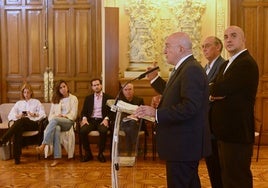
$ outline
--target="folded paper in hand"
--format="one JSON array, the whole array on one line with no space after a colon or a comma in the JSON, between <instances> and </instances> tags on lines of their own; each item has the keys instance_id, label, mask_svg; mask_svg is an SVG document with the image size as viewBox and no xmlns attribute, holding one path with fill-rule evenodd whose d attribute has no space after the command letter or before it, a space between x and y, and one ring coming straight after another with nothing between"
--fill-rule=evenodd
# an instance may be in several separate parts
<instances>
[{"instance_id":1,"label":"folded paper in hand","mask_svg":"<svg viewBox=\"0 0 268 188\"><path fill-rule=\"evenodd\" d=\"M136 110L138 107L138 105L134 105L129 103L127 103L121 100L118 100L116 106L118 107L120 111L130 114L134 114ZM114 105L115 101L116 100L111 99L109 100L107 100L107 104L110 108L111 107ZM156 118L148 116L145 116L141 118L143 118L143 119L154 122Z\"/></svg>"}]
</instances>

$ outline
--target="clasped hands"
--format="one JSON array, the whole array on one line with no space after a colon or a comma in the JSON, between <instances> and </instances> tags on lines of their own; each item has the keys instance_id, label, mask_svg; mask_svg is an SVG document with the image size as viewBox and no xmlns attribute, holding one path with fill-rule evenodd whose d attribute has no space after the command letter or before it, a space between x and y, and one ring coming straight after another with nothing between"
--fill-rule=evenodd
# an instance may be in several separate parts
<instances>
[{"instance_id":1,"label":"clasped hands","mask_svg":"<svg viewBox=\"0 0 268 188\"><path fill-rule=\"evenodd\" d=\"M19 118L26 117L38 117L39 115L35 113L28 111L24 111L20 114L16 115L16 118L21 119Z\"/></svg>"},{"instance_id":2,"label":"clasped hands","mask_svg":"<svg viewBox=\"0 0 268 188\"><path fill-rule=\"evenodd\" d=\"M212 101L221 100L225 98L225 96L214 96L210 95L209 97L209 101L214 102Z\"/></svg>"}]
</instances>

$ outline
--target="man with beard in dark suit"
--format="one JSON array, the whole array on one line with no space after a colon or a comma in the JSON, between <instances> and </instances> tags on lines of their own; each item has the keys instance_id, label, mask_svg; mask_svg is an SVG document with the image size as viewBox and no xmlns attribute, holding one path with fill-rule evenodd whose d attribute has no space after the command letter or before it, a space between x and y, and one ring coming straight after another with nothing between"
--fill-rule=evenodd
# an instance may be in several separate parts
<instances>
[{"instance_id":1,"label":"man with beard in dark suit","mask_svg":"<svg viewBox=\"0 0 268 188\"><path fill-rule=\"evenodd\" d=\"M167 184L169 188L200 188L201 186L198 171L199 160L204 157L210 154L211 150L209 125L208 124L208 98L209 94L207 77L203 68L200 64L194 57L192 53L192 43L189 36L183 32L178 32L172 34L166 39L164 53L169 64L174 65L175 69L167 82L157 75L157 71L154 71L147 76L153 88L162 95L160 102L157 109L150 106L141 106L137 109L135 114L137 117L150 116L155 117L157 122L156 129L156 138L157 150L160 158L166 161Z\"/></svg>"},{"instance_id":2,"label":"man with beard in dark suit","mask_svg":"<svg viewBox=\"0 0 268 188\"><path fill-rule=\"evenodd\" d=\"M253 184L252 173L250 169L251 159L253 153L254 135L254 107L259 77L258 67L256 62L245 47L245 39L243 30L237 26L229 26L224 33L224 45L230 56L229 61L225 62L221 67L218 74L211 87L211 91L210 100L214 102L211 107L211 123L213 132L218 142L218 147L220 163L222 174L223 188L233 188L235 187L252 188Z\"/></svg>"},{"instance_id":3,"label":"man with beard in dark suit","mask_svg":"<svg viewBox=\"0 0 268 188\"><path fill-rule=\"evenodd\" d=\"M85 151L85 156L81 160L81 162L86 162L94 159L90 147L88 135L91 131L95 130L99 131L100 135L99 144L98 143L99 149L98 160L101 162L106 162L106 159L102 152L104 152L107 138L107 133L109 129L109 120L113 117L110 110L109 106L106 105L107 100L112 98L110 95L106 94L102 91L102 81L97 78L91 80L91 87L94 93L86 97L84 103L83 108L81 114L82 119L80 124L81 126L80 133L80 137L82 144L83 148Z\"/></svg>"},{"instance_id":4,"label":"man with beard in dark suit","mask_svg":"<svg viewBox=\"0 0 268 188\"><path fill-rule=\"evenodd\" d=\"M225 60L225 59L222 58L221 54L223 47L223 45L220 39L214 36L208 36L204 41L202 45L203 54L208 61L208 62L205 67L206 75L207 73L209 85L211 85L213 80L216 76L221 66ZM217 141L215 137L212 132L211 137L212 153L211 155L205 158L208 171L212 188L222 188L221 171L219 162L218 151ZM212 131L211 127L210 123L210 127L211 133Z\"/></svg>"}]
</instances>

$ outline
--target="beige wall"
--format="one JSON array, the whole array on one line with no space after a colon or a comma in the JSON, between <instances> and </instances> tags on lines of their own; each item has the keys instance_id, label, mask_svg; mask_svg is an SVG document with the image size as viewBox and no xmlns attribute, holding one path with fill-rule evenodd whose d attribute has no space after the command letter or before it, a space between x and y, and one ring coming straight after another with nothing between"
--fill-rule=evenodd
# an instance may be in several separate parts
<instances>
[{"instance_id":1,"label":"beige wall","mask_svg":"<svg viewBox=\"0 0 268 188\"><path fill-rule=\"evenodd\" d=\"M199 40L202 42L206 36L215 35L222 39L223 39L223 32L224 28L228 25L229 21L229 1L223 0L202 0L206 2L206 9L203 15L202 20L202 28L201 34L202 38ZM128 48L129 48L128 44L129 38L129 17L125 10L125 4L132 0L104 0L104 7L119 7L119 12L120 10L119 17L120 17L119 24L119 63L119 77L124 77L124 72L127 68L129 64ZM207 62L202 58L200 60L203 66ZM225 52L223 52L223 56L226 57ZM161 0L164 1L171 1L169 0ZM174 0L175 2L179 0Z\"/></svg>"}]
</instances>

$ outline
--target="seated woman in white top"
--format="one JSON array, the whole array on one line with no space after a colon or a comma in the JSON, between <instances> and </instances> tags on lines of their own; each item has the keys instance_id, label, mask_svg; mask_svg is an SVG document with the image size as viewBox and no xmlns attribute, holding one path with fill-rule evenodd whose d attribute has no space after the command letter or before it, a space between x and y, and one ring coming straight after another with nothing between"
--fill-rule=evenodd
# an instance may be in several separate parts
<instances>
[{"instance_id":1,"label":"seated woman in white top","mask_svg":"<svg viewBox=\"0 0 268 188\"><path fill-rule=\"evenodd\" d=\"M38 121L46 117L45 111L43 106L39 100L33 98L33 92L32 88L30 84L25 83L22 87L21 90L21 96L22 100L17 101L11 110L8 116L9 121L13 120L15 122L14 123L8 131L4 134L0 140L0 145L5 144L14 134L13 150L15 162L15 164L19 164L20 163L20 159L21 151L23 144L23 140L22 133L25 131L35 131L39 129L38 125Z\"/></svg>"},{"instance_id":2,"label":"seated woman in white top","mask_svg":"<svg viewBox=\"0 0 268 188\"><path fill-rule=\"evenodd\" d=\"M36 148L39 153L43 152L45 145L53 144L53 146L54 162L50 165L52 166L56 166L59 162L59 160L62 156L61 149L60 136L59 132L62 131L68 131L74 124L77 117L78 107L78 101L77 97L69 93L69 89L67 84L65 81L61 80L57 82L54 88L54 91L52 99L52 103L50 111L49 118L48 116L49 123L46 128L44 134L44 138L41 145L40 146Z\"/></svg>"}]
</instances>

